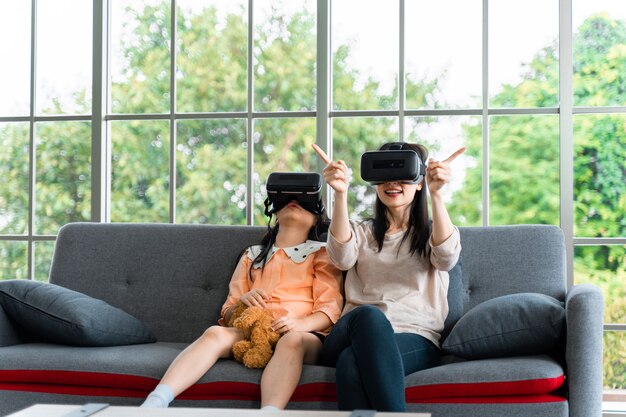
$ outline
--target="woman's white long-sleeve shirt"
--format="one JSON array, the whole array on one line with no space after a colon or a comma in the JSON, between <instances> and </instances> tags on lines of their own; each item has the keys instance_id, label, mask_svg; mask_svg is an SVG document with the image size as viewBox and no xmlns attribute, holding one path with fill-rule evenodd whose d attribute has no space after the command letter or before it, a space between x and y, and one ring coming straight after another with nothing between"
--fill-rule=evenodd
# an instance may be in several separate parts
<instances>
[{"instance_id":1,"label":"woman's white long-sleeve shirt","mask_svg":"<svg viewBox=\"0 0 626 417\"><path fill-rule=\"evenodd\" d=\"M346 243L340 243L329 233L327 251L332 262L340 269L347 272L345 283L345 305L342 315L361 305L369 304L377 307L384 312L396 333L415 333L427 338L438 346L441 332L448 313L447 293L449 282L448 272L457 262L461 249L459 230L455 227L450 237L438 246L432 246L432 238L428 240L427 256L423 257L417 254L410 255L410 241L408 237L402 243L403 231L386 236L382 250L378 253L378 246L372 234L372 221L358 222L351 221L352 238Z\"/></svg>"}]
</instances>

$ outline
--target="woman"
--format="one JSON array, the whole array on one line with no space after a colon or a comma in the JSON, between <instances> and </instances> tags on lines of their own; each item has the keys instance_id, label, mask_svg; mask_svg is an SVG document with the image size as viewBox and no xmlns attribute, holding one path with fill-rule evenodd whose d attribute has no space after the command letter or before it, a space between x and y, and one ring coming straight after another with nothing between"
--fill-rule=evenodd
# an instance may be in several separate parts
<instances>
[{"instance_id":1,"label":"woman","mask_svg":"<svg viewBox=\"0 0 626 417\"><path fill-rule=\"evenodd\" d=\"M462 148L443 162L430 160L423 179L413 182L393 181L376 185L375 215L373 219L358 223L349 221L347 204L348 170L344 161L330 161L324 170L324 180L334 191L334 209L328 237L328 254L338 268L347 272L345 287L346 304L341 317L326 338L321 355L322 364L336 366L338 406L340 410L373 409L381 411L406 411L404 376L439 364L439 338L448 312L447 293L449 278L447 273L457 262L461 249L458 229L452 224L443 200L442 189L450 178L450 162L466 149ZM424 164L428 156L425 146L403 143L402 150L414 150ZM432 220L428 216L427 187L430 191ZM388 150L392 144L385 144L379 150Z\"/></svg>"}]
</instances>

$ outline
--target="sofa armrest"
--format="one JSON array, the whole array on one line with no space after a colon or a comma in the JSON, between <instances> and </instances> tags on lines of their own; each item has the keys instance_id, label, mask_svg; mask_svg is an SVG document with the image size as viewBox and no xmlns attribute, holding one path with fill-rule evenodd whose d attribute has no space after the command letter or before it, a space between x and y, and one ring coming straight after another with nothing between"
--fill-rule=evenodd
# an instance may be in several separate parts
<instances>
[{"instance_id":1,"label":"sofa armrest","mask_svg":"<svg viewBox=\"0 0 626 417\"><path fill-rule=\"evenodd\" d=\"M569 392L569 417L600 417L602 412L603 360L603 295L597 286L589 284L580 284L572 287L568 292L566 298L566 352L567 376Z\"/></svg>"},{"instance_id":2,"label":"sofa armrest","mask_svg":"<svg viewBox=\"0 0 626 417\"><path fill-rule=\"evenodd\" d=\"M13 324L10 320L0 303L0 347L14 345L22 343Z\"/></svg>"}]
</instances>

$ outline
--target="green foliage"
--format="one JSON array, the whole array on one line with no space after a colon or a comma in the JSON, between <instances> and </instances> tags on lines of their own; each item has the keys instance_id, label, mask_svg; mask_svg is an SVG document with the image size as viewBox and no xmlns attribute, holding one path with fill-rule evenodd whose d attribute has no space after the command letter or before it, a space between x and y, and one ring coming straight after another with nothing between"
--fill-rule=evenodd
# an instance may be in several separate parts
<instances>
[{"instance_id":1,"label":"green foliage","mask_svg":"<svg viewBox=\"0 0 626 417\"><path fill-rule=\"evenodd\" d=\"M626 92L626 74L624 70L626 66L626 22L618 20L614 20L605 14L598 14L589 18L582 24L574 38L573 50L574 58L574 75L573 79L574 91L574 104L580 106L595 106L624 105L624 96Z\"/></svg>"},{"instance_id":2,"label":"green foliage","mask_svg":"<svg viewBox=\"0 0 626 417\"><path fill-rule=\"evenodd\" d=\"M575 119L575 170L577 174L575 178L576 202L575 200L576 234L581 236L604 237L616 237L626 235L626 169L624 163L626 159L626 117L619 115L604 115L600 116L580 116Z\"/></svg>"},{"instance_id":3,"label":"green foliage","mask_svg":"<svg viewBox=\"0 0 626 417\"><path fill-rule=\"evenodd\" d=\"M247 26L244 9L237 14L228 14L224 23L220 22L215 8L205 8L194 13L184 11L178 19L177 28L178 41L177 46L177 110L181 112L245 111L247 99Z\"/></svg>"},{"instance_id":4,"label":"green foliage","mask_svg":"<svg viewBox=\"0 0 626 417\"><path fill-rule=\"evenodd\" d=\"M626 386L626 332L605 332L603 336L604 352L603 360L604 388L609 389L616 389L623 390Z\"/></svg>"},{"instance_id":5,"label":"green foliage","mask_svg":"<svg viewBox=\"0 0 626 417\"><path fill-rule=\"evenodd\" d=\"M126 13L130 18L124 22L125 34L132 28L131 36L123 36L120 40L124 58L122 65L124 70L122 79L112 82L112 104L111 108L114 113L163 113L169 111L170 91L170 52L169 48L171 36L170 23L170 9L163 4L157 5L145 5L138 3L135 8L126 7Z\"/></svg>"},{"instance_id":6,"label":"green foliage","mask_svg":"<svg viewBox=\"0 0 626 417\"><path fill-rule=\"evenodd\" d=\"M27 232L28 217L29 163L29 123L10 123L4 124L0 123L0 143L2 150L0 154L0 176L2 180L0 187L0 233L7 234L23 234Z\"/></svg>"},{"instance_id":7,"label":"green foliage","mask_svg":"<svg viewBox=\"0 0 626 417\"><path fill-rule=\"evenodd\" d=\"M36 141L36 178L35 193L36 197L35 208L35 232L41 234L55 234L62 225L70 222L89 221L91 214L91 176L90 172L91 154L91 124L87 122L44 122L36 125L35 133Z\"/></svg>"},{"instance_id":8,"label":"green foliage","mask_svg":"<svg viewBox=\"0 0 626 417\"><path fill-rule=\"evenodd\" d=\"M271 17L255 28L254 56L257 63L254 68L255 90L255 111L289 111L310 110L315 108L316 76L315 72L316 64L316 26L314 17L305 10L295 13L291 16L286 16L281 11L280 3L273 3Z\"/></svg>"},{"instance_id":9,"label":"green foliage","mask_svg":"<svg viewBox=\"0 0 626 417\"><path fill-rule=\"evenodd\" d=\"M247 159L246 138L246 120L217 120L187 120L177 122L176 185L177 192L176 217L179 223L245 224Z\"/></svg>"},{"instance_id":10,"label":"green foliage","mask_svg":"<svg viewBox=\"0 0 626 417\"><path fill-rule=\"evenodd\" d=\"M178 222L203 223L245 223L246 154L245 123L232 119L228 121L177 121L176 216ZM221 20L215 7L192 11L179 10L177 26L177 111L242 111L246 109L247 12L243 9L232 12ZM286 16L276 6L268 19L255 26L254 49L255 111L315 110L316 26L314 16L302 11ZM163 122L112 122L113 154L112 219L116 221L167 221L169 206L167 194L169 178L162 174L168 172L167 145L168 129ZM169 49L169 12L165 4L138 9L128 8L127 13L132 17L126 28L134 28L132 35L122 40L124 61L128 63L123 78L113 84L114 111L121 113L139 113L162 112L169 109ZM315 140L315 120L300 118L274 118L266 120L256 119L254 127L254 222L262 225L267 221L262 213L264 194L263 185L268 174L275 170L316 170L318 160L309 147ZM333 126L337 156L347 161L352 168L357 167L361 153L386 141L397 140L397 122L390 118L372 118L363 123L360 119L342 120ZM376 79L357 87L358 71L349 68L345 62L349 56L349 48L343 45L334 57L335 100L350 109L373 108L380 102L395 102L396 90L388 97L380 96ZM437 87L434 82L421 84L409 83L407 92L423 100ZM350 206L357 208L364 195L372 195L374 191L355 177L355 187L360 187L363 195L351 197Z\"/></svg>"},{"instance_id":11,"label":"green foliage","mask_svg":"<svg viewBox=\"0 0 626 417\"><path fill-rule=\"evenodd\" d=\"M626 287L624 283L626 280L626 269L619 269L615 271L603 269L597 269L585 262L583 257L576 257L574 267L575 283L592 283L601 288L605 299L605 312L604 321L607 323L626 323ZM600 252L604 252L605 247L601 246L600 247L588 248ZM626 250L626 246L619 247L622 251ZM576 252L580 251L583 248L578 248Z\"/></svg>"},{"instance_id":12,"label":"green foliage","mask_svg":"<svg viewBox=\"0 0 626 417\"><path fill-rule=\"evenodd\" d=\"M169 122L159 121L145 121L111 122L112 153L111 220L118 222L167 222L169 218Z\"/></svg>"}]
</instances>

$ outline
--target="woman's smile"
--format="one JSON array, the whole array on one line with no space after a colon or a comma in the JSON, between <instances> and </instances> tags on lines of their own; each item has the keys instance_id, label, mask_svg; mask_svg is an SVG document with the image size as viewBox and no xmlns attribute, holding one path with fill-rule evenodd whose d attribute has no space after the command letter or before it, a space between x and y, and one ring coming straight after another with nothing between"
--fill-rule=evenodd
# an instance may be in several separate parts
<instances>
[{"instance_id":1,"label":"woman's smile","mask_svg":"<svg viewBox=\"0 0 626 417\"><path fill-rule=\"evenodd\" d=\"M392 197L400 196L403 192L402 188L397 188L393 187L384 190L384 193L389 196Z\"/></svg>"}]
</instances>

